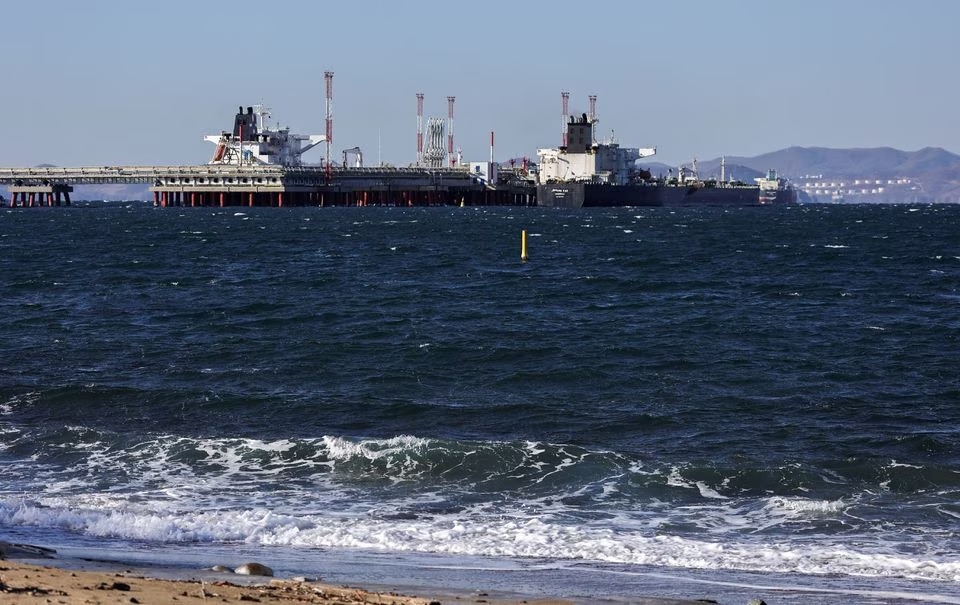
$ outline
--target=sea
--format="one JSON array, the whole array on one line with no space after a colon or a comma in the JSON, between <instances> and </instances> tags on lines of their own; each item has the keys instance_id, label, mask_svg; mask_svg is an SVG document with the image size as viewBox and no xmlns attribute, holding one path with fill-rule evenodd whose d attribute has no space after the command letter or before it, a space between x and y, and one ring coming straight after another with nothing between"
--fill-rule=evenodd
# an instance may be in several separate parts
<instances>
[{"instance_id":1,"label":"sea","mask_svg":"<svg viewBox=\"0 0 960 605\"><path fill-rule=\"evenodd\" d=\"M839 204L730 208L612 208L569 210L520 207L352 208L156 208L144 203L103 203L60 208L2 209L0 218L0 540L54 547L62 557L200 569L257 560L282 575L435 592L566 597L578 603L629 603L642 596L744 603L960 603L960 205Z\"/></svg>"}]
</instances>

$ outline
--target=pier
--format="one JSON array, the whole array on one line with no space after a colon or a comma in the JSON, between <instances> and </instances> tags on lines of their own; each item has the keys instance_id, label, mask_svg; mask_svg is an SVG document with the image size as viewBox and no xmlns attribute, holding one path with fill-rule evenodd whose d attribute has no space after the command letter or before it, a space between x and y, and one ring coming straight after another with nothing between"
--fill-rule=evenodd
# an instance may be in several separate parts
<instances>
[{"instance_id":1,"label":"pier","mask_svg":"<svg viewBox=\"0 0 960 605\"><path fill-rule=\"evenodd\" d=\"M0 168L0 185L6 185L11 193L10 207L70 206L70 195L76 185L105 184L148 184L156 206L204 206L208 207L245 206L350 206L535 205L535 186L525 178L522 169L475 170L465 167L444 167L440 168L340 167L212 164L188 166L135 166ZM488 179L487 174L494 174L496 179Z\"/></svg>"},{"instance_id":2,"label":"pier","mask_svg":"<svg viewBox=\"0 0 960 605\"><path fill-rule=\"evenodd\" d=\"M332 96L333 71L323 72L326 88L325 134L292 134L289 129L269 125L270 110L265 105L239 106L231 129L203 137L215 146L211 160L205 165L0 168L0 185L7 186L11 194L10 207L69 206L75 185L147 184L155 206L225 207L345 206L536 205L536 187L524 161L522 166L501 166L493 161L493 131L490 135L490 161L462 163L459 152L453 153L453 96L448 96L448 121L428 120L426 149L423 145L423 93L418 93L417 163L409 167L364 167L362 151L358 146L343 150L343 162L337 166L330 157L333 139ZM324 160L318 164L306 164L302 154L322 143L326 148ZM441 145L445 135L447 140L446 150Z\"/></svg>"}]
</instances>

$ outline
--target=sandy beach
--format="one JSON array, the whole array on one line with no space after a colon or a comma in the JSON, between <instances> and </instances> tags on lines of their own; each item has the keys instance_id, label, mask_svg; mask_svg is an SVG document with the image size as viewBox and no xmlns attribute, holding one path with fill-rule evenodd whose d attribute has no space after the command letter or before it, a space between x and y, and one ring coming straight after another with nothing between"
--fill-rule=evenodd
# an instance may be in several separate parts
<instances>
[{"instance_id":1,"label":"sandy beach","mask_svg":"<svg viewBox=\"0 0 960 605\"><path fill-rule=\"evenodd\" d=\"M493 599L489 595L421 597L332 585L298 579L257 578L247 583L228 576L221 580L152 578L126 571L89 571L32 564L18 561L0 560L0 603L49 603L71 605L88 605L128 603L153 604L218 602L223 603L309 603L323 605L349 604L372 605L429 605L443 603L490 603L497 605L533 604L538 605L570 605L570 601L558 599L511 600Z\"/></svg>"},{"instance_id":2,"label":"sandy beach","mask_svg":"<svg viewBox=\"0 0 960 605\"><path fill-rule=\"evenodd\" d=\"M321 605L355 604L360 605L448 605L452 604L525 605L581 605L587 601L540 596L492 594L484 591L457 593L426 588L417 595L406 594L411 590L337 585L323 582L321 578L296 577L290 578L272 577L272 569L253 561L235 569L221 568L196 569L164 567L160 568L145 568L136 564L59 556L54 550L31 545L0 542L0 604L33 603L72 605L142 604L159 605L174 603L309 603ZM637 605L687 605L704 602L654 597L639 597L630 599L598 600L603 602L630 603Z\"/></svg>"}]
</instances>

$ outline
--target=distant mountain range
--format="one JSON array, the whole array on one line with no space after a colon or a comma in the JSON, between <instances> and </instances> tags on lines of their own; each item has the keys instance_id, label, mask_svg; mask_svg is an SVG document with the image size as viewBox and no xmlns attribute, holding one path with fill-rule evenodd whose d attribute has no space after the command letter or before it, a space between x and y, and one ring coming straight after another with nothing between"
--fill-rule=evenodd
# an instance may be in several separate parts
<instances>
[{"instance_id":1,"label":"distant mountain range","mask_svg":"<svg viewBox=\"0 0 960 605\"><path fill-rule=\"evenodd\" d=\"M799 186L814 190L817 183L835 184L835 188L859 192L853 195L847 194L847 201L856 201L857 197L862 197L864 201L895 201L960 202L960 156L940 148L929 147L913 152L903 151L887 147L839 149L816 147L792 147L752 157L726 156L725 161L727 178L734 178L748 182L772 169ZM698 171L701 177L720 176L720 158L698 162ZM872 191L878 188L881 183L885 193L858 193L866 189ZM669 168L663 165L650 164L654 173Z\"/></svg>"},{"instance_id":2,"label":"distant mountain range","mask_svg":"<svg viewBox=\"0 0 960 605\"><path fill-rule=\"evenodd\" d=\"M940 148L928 147L911 153L887 147L839 149L816 147L792 147L752 157L728 156L724 158L726 178L752 183L754 178L765 175L768 169L774 169L808 195L808 201L824 201L838 194L848 202L865 201L907 201L960 203L960 156ZM74 200L152 200L152 195L146 185L78 186ZM703 178L719 178L721 159L697 161L698 174ZM655 175L666 174L679 168L656 162L640 163Z\"/></svg>"}]
</instances>

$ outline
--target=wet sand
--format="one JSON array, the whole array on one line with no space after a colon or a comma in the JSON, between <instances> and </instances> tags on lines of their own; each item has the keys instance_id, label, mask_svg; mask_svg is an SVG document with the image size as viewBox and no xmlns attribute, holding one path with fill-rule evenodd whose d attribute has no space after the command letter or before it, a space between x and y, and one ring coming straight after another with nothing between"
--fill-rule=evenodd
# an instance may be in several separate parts
<instances>
[{"instance_id":1,"label":"wet sand","mask_svg":"<svg viewBox=\"0 0 960 605\"><path fill-rule=\"evenodd\" d=\"M566 599L547 596L493 595L486 592L454 593L428 589L413 589L418 595L405 594L408 590L335 585L322 582L322 578L274 578L272 570L260 563L250 562L234 569L224 567L201 569L170 567L146 567L122 562L59 556L54 550L27 544L16 544L0 541L0 604L33 603L72 605L126 604L161 605L209 602L228 603L309 603L321 605L439 605L484 603L490 605L579 605L596 602L643 605L687 605L704 602L650 597L623 599Z\"/></svg>"},{"instance_id":2,"label":"wet sand","mask_svg":"<svg viewBox=\"0 0 960 605\"><path fill-rule=\"evenodd\" d=\"M361 605L423 605L457 603L486 603L494 605L571 605L571 601L560 599L497 599L481 593L473 595L422 597L333 585L300 579L282 579L226 575L221 579L187 578L179 579L151 578L130 570L96 571L43 565L4 559L0 564L0 603L30 603L80 605L132 603L159 605L174 603L307 603L323 605L341 605L347 603Z\"/></svg>"},{"instance_id":3,"label":"wet sand","mask_svg":"<svg viewBox=\"0 0 960 605\"><path fill-rule=\"evenodd\" d=\"M420 595L405 594L386 588L376 589L334 585L309 578L278 578L202 570L162 568L149 571L117 562L90 561L85 559L35 558L30 553L25 559L0 549L0 604L36 604L87 605L128 604L159 605L201 603L308 603L320 605L449 605L453 604L522 605L582 605L587 602L644 605L690 605L704 602L652 597L624 599L571 600L562 598L494 595L483 592L454 594L424 589Z\"/></svg>"}]
</instances>

